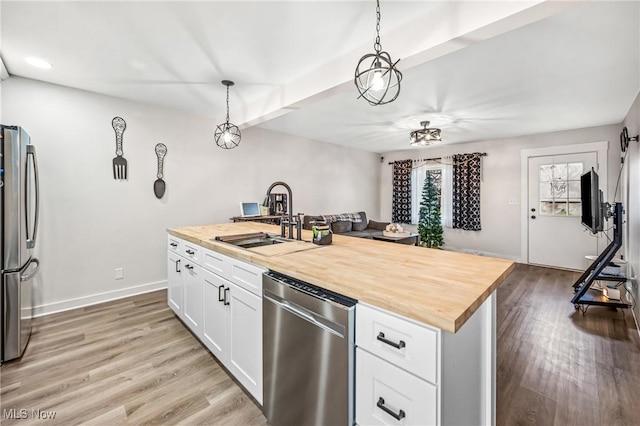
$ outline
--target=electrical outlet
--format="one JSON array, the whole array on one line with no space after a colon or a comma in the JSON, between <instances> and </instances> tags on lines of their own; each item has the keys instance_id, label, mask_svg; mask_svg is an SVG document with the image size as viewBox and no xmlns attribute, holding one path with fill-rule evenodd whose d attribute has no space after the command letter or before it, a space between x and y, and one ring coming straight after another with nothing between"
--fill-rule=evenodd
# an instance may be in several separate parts
<instances>
[{"instance_id":1,"label":"electrical outlet","mask_svg":"<svg viewBox=\"0 0 640 426\"><path fill-rule=\"evenodd\" d=\"M511 205L517 205L518 203L517 199L515 198L511 198L508 200L508 204Z\"/></svg>"},{"instance_id":2,"label":"electrical outlet","mask_svg":"<svg viewBox=\"0 0 640 426\"><path fill-rule=\"evenodd\" d=\"M124 269L122 268L116 268L115 271L115 278L116 280L123 279L124 277Z\"/></svg>"}]
</instances>

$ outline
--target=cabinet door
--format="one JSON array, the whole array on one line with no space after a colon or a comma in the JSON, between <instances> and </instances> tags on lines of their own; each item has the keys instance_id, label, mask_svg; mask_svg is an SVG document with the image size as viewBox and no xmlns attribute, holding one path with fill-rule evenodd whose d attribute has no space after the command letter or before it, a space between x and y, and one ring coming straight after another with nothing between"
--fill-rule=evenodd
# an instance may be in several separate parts
<instances>
[{"instance_id":1,"label":"cabinet door","mask_svg":"<svg viewBox=\"0 0 640 426\"><path fill-rule=\"evenodd\" d=\"M263 397L262 376L262 299L231 282L229 328L229 355L227 367L230 371L254 397L261 405Z\"/></svg>"},{"instance_id":2,"label":"cabinet door","mask_svg":"<svg viewBox=\"0 0 640 426\"><path fill-rule=\"evenodd\" d=\"M192 331L195 335L201 339L202 329L202 321L204 313L204 283L202 279L203 271L201 267L185 259L183 260L184 266L183 272L184 276L184 292L183 315L183 319L186 324Z\"/></svg>"},{"instance_id":3,"label":"cabinet door","mask_svg":"<svg viewBox=\"0 0 640 426\"><path fill-rule=\"evenodd\" d=\"M216 358L225 364L227 363L226 357L228 352L227 338L228 334L228 321L229 311L228 307L225 303L229 303L230 283L224 279L206 270L202 270L204 286L204 312L203 335L203 342ZM225 295L228 301L225 302Z\"/></svg>"},{"instance_id":4,"label":"cabinet door","mask_svg":"<svg viewBox=\"0 0 640 426\"><path fill-rule=\"evenodd\" d=\"M169 250L168 255L168 284L167 282L168 290L168 305L180 318L182 315L183 278L182 271L184 264L183 259L178 255Z\"/></svg>"}]
</instances>

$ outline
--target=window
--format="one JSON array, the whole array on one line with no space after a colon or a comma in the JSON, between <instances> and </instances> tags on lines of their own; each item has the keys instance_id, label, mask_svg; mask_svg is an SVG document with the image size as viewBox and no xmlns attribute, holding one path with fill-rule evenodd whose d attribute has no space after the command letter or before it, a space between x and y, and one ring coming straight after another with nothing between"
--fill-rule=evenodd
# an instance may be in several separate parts
<instances>
[{"instance_id":1,"label":"window","mask_svg":"<svg viewBox=\"0 0 640 426\"><path fill-rule=\"evenodd\" d=\"M581 195L580 180L583 170L583 163L559 163L557 164L551 164L541 165L539 169L539 214L546 216L581 216L581 204L580 199Z\"/></svg>"},{"instance_id":2,"label":"window","mask_svg":"<svg viewBox=\"0 0 640 426\"><path fill-rule=\"evenodd\" d=\"M424 165L413 168L411 179L411 198L412 214L411 216L413 224L418 224L420 215L419 217L420 204L422 200L422 192L427 173L433 173L438 191L440 200L442 224L448 227L452 227L452 201L452 165L438 164L436 165Z\"/></svg>"}]
</instances>

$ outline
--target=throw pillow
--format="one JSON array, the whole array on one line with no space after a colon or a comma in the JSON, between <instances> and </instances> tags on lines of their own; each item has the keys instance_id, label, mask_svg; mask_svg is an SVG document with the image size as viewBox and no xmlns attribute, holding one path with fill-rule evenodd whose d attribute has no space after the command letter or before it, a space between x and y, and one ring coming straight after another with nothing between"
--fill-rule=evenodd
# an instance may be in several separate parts
<instances>
[{"instance_id":1,"label":"throw pillow","mask_svg":"<svg viewBox=\"0 0 640 426\"><path fill-rule=\"evenodd\" d=\"M335 222L331 222L331 229L333 233L339 234L348 232L352 231L352 222L350 221L339 221Z\"/></svg>"},{"instance_id":2,"label":"throw pillow","mask_svg":"<svg viewBox=\"0 0 640 426\"><path fill-rule=\"evenodd\" d=\"M368 228L371 229L383 231L387 228L385 227L391 223L388 222L378 222L370 220L368 223Z\"/></svg>"},{"instance_id":3,"label":"throw pillow","mask_svg":"<svg viewBox=\"0 0 640 426\"><path fill-rule=\"evenodd\" d=\"M352 226L352 230L355 231L362 231L367 228L367 220L366 213L364 212L358 212L361 218L361 222L353 222Z\"/></svg>"}]
</instances>

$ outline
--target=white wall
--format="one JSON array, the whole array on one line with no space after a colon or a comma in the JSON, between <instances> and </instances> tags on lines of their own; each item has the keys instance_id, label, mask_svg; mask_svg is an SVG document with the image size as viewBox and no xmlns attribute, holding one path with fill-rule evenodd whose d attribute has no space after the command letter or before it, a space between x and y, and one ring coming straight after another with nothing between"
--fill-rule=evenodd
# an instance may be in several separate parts
<instances>
[{"instance_id":1,"label":"white wall","mask_svg":"<svg viewBox=\"0 0 640 426\"><path fill-rule=\"evenodd\" d=\"M387 221L391 220L392 180L392 167L388 162L405 159L414 159L440 157L461 153L486 152L487 156L482 158L483 166L483 179L481 183L481 231L467 231L445 227L444 234L445 247L449 249L476 252L520 261L521 243L521 191L520 150L526 149L591 142L610 141L608 155L608 195L612 197L619 168L619 142L620 125L611 125L598 127L496 140L492 140L463 144L443 145L417 150L404 150L384 154L384 159L380 175L380 208L382 219ZM509 199L517 199L519 205L508 205Z\"/></svg>"},{"instance_id":2,"label":"white wall","mask_svg":"<svg viewBox=\"0 0 640 426\"><path fill-rule=\"evenodd\" d=\"M631 283L636 302L635 309L636 321L640 321L640 293L638 275L640 275L640 142L630 141L626 158L624 188L622 201L626 212L625 219L625 256L629 264L629 276L636 277ZM628 129L630 137L640 135L640 95L639 93L623 123Z\"/></svg>"},{"instance_id":3,"label":"white wall","mask_svg":"<svg viewBox=\"0 0 640 426\"><path fill-rule=\"evenodd\" d=\"M308 213L357 211L378 212L379 155L255 128L244 130L241 145L233 150L222 150L213 141L214 122L208 118L26 79L12 77L2 83L3 123L23 126L30 134L38 152L42 191L41 228L36 254L41 260L41 273L36 303L40 314L166 286L166 227L226 222L239 213L239 201L262 201L268 185L280 179L292 187L294 211ZM110 123L114 116L122 116L128 125L124 134L124 156L129 164L129 179L124 183L113 179L111 163L115 153L115 135ZM153 183L156 178L155 144L161 142L169 148L165 161L166 194L160 201L153 195ZM114 268L124 268L124 280L114 280Z\"/></svg>"}]
</instances>

